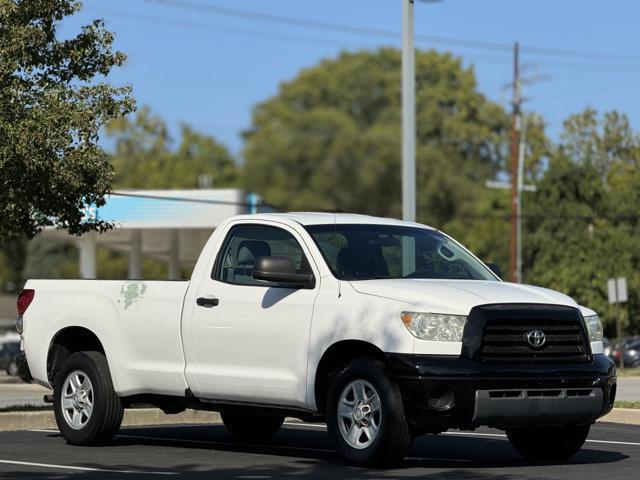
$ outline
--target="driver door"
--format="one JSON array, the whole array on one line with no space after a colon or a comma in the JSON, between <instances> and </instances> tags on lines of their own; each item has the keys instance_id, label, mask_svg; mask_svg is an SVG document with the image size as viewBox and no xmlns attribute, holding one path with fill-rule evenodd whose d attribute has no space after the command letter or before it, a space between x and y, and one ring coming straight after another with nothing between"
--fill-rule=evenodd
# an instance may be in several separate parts
<instances>
[{"instance_id":1,"label":"driver door","mask_svg":"<svg viewBox=\"0 0 640 480\"><path fill-rule=\"evenodd\" d=\"M308 251L295 231L281 224L265 223L232 225L227 231L210 277L202 280L195 297L201 299L192 314L191 339L195 361L194 377L196 381L194 392L198 397L217 400L242 401L258 403L305 406L307 353L313 306L319 287L318 273L311 268ZM273 255L292 258L298 273L314 273L316 280L314 288L293 288L254 279L251 275L256 258Z\"/></svg>"}]
</instances>

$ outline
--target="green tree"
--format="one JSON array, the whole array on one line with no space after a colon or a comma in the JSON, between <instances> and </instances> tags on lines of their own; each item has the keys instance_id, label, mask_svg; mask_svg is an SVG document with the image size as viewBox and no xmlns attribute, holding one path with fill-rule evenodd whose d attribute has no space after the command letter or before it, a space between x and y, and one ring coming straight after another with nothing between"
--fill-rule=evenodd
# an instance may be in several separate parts
<instances>
[{"instance_id":1,"label":"green tree","mask_svg":"<svg viewBox=\"0 0 640 480\"><path fill-rule=\"evenodd\" d=\"M525 237L525 281L564 291L581 303L597 310L607 325L607 333L615 336L614 323L617 313L607 302L607 278L626 276L629 282L628 324L626 330L632 334L640 329L640 247L637 241L640 223L637 209L640 199L640 138L631 128L625 115L613 111L600 115L590 109L567 118L561 139L530 203L525 203L525 214L527 218Z\"/></svg>"},{"instance_id":2,"label":"green tree","mask_svg":"<svg viewBox=\"0 0 640 480\"><path fill-rule=\"evenodd\" d=\"M601 216L605 200L605 192L597 171L592 165L574 163L566 157L559 155L553 158L526 212L530 219L532 232L527 233L526 263L530 266L526 273L527 281L565 292L585 304L602 310L601 293L606 286L607 273L603 268L609 260L600 256L603 236L610 233L610 225ZM594 286L596 294L592 295Z\"/></svg>"},{"instance_id":3,"label":"green tree","mask_svg":"<svg viewBox=\"0 0 640 480\"><path fill-rule=\"evenodd\" d=\"M385 48L376 51L346 53L303 71L292 81L282 84L276 96L258 105L254 111L252 128L247 132L244 152L243 183L247 189L261 194L267 202L284 209L334 209L397 217L401 214L400 152L401 56L397 50ZM504 167L505 131L508 125L507 115L499 105L489 101L478 91L473 70L462 67L460 59L431 51L417 53L417 154L419 219L428 223L442 227L466 210L473 210L478 198L486 195L484 182Z\"/></svg>"},{"instance_id":4,"label":"green tree","mask_svg":"<svg viewBox=\"0 0 640 480\"><path fill-rule=\"evenodd\" d=\"M213 188L221 188L235 185L237 174L235 161L227 149L212 138L197 132L187 125L181 126L179 143L175 149L165 122L158 116L152 114L149 108L145 107L138 112L134 119L122 118L111 122L107 127L107 135L115 141L115 147L111 159L115 172L114 185L119 188L198 188L201 175L207 176Z\"/></svg>"},{"instance_id":5,"label":"green tree","mask_svg":"<svg viewBox=\"0 0 640 480\"><path fill-rule=\"evenodd\" d=\"M55 242L42 237L36 237L27 244L28 252L25 262L20 271L24 278L60 279L78 277L79 263L78 249L69 243ZM124 253L111 251L100 247L97 252L97 264L98 268L97 277L101 279L123 279L128 277L128 256ZM143 278L150 280L156 279L161 280L167 278L167 268L165 263L146 257L143 262Z\"/></svg>"},{"instance_id":6,"label":"green tree","mask_svg":"<svg viewBox=\"0 0 640 480\"><path fill-rule=\"evenodd\" d=\"M621 163L638 163L640 156L638 145L638 136L633 131L627 116L615 111L606 112L601 119L595 110L589 108L581 113L570 116L565 122L560 147L563 153L577 163L586 163L595 167L601 177L602 181L606 183L609 172L614 165Z\"/></svg>"},{"instance_id":7,"label":"green tree","mask_svg":"<svg viewBox=\"0 0 640 480\"><path fill-rule=\"evenodd\" d=\"M0 292L4 290L13 292L22 287L22 273L26 258L27 243L24 237L18 236L12 236L0 240Z\"/></svg>"},{"instance_id":8,"label":"green tree","mask_svg":"<svg viewBox=\"0 0 640 480\"><path fill-rule=\"evenodd\" d=\"M94 229L101 230L109 227L104 222L83 220L83 208L89 204L102 204L104 195L110 190L112 171L98 142L98 132L104 124L129 112L134 106L127 87L116 88L95 78L107 76L112 67L121 65L125 59L124 53L112 51L113 35L105 29L101 20L96 20L74 37L64 40L57 39L56 30L61 20L79 10L81 3L75 0L0 0L0 180L3 186L0 201L0 238L12 234L34 235L44 226L60 226L75 234Z\"/></svg>"}]
</instances>

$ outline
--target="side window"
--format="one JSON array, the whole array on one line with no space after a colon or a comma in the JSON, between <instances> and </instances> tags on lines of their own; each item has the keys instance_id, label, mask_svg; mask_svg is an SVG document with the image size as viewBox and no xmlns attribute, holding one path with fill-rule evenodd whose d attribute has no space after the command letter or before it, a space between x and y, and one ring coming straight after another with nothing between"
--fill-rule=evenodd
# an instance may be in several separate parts
<instances>
[{"instance_id":1,"label":"side window","mask_svg":"<svg viewBox=\"0 0 640 480\"><path fill-rule=\"evenodd\" d=\"M232 228L228 233L218 257L212 275L213 279L227 283L239 285L268 286L278 286L277 283L255 280L252 276L255 260L260 257L267 256L282 256L289 257L293 262L298 273L311 273L309 264L299 244L290 233L280 228L262 225L241 225Z\"/></svg>"}]
</instances>

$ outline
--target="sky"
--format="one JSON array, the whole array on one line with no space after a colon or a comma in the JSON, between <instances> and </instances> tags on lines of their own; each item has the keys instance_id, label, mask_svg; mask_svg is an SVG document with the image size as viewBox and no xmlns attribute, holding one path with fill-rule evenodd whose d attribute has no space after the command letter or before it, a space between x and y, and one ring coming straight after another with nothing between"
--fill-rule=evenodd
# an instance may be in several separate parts
<instances>
[{"instance_id":1,"label":"sky","mask_svg":"<svg viewBox=\"0 0 640 480\"><path fill-rule=\"evenodd\" d=\"M279 85L294 78L301 69L313 66L325 58L336 57L341 50L375 49L381 46L401 46L402 0L85 0L82 12L64 21L59 31L62 36L71 36L94 18L104 18L107 28L116 34L115 47L128 55L127 63L110 74L109 81L116 85L131 84L139 106L148 106L167 121L174 138L183 122L225 144L236 156L241 156L242 143L241 132L250 126L253 106L277 93ZM524 85L525 110L543 115L551 138L558 138L565 117L591 106L600 112L615 109L628 114L633 127L640 128L640 27L640 0L445 0L424 2L417 0L415 7L416 48L450 51L476 70L479 91L509 108L510 92L506 87L512 80L513 68L510 46L517 40L522 46L521 59ZM332 28L332 24L349 28Z\"/></svg>"}]
</instances>

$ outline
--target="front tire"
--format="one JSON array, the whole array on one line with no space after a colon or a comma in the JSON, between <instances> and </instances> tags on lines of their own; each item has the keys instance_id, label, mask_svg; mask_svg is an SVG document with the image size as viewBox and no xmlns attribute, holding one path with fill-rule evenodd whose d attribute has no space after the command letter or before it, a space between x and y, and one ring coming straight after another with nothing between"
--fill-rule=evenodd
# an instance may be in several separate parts
<instances>
[{"instance_id":1,"label":"front tire","mask_svg":"<svg viewBox=\"0 0 640 480\"><path fill-rule=\"evenodd\" d=\"M120 399L115 392L113 386L106 358L101 352L78 352L70 355L64 360L54 382L54 411L57 424L62 435L70 444L79 445L86 445L102 443L109 441L119 429L122 421L124 410Z\"/></svg>"},{"instance_id":2,"label":"front tire","mask_svg":"<svg viewBox=\"0 0 640 480\"><path fill-rule=\"evenodd\" d=\"M582 446L586 440L590 429L590 425L570 425L559 427L532 427L509 430L506 432L511 445L520 453L525 457L531 460L542 461L557 461L567 459L575 454Z\"/></svg>"},{"instance_id":3,"label":"front tire","mask_svg":"<svg viewBox=\"0 0 640 480\"><path fill-rule=\"evenodd\" d=\"M221 412L221 417L224 424L229 433L238 440L255 442L256 441L267 440L279 431L284 421L284 417L272 415L263 415L247 413L225 412Z\"/></svg>"},{"instance_id":4,"label":"front tire","mask_svg":"<svg viewBox=\"0 0 640 480\"><path fill-rule=\"evenodd\" d=\"M380 361L367 358L360 358L352 361L339 372L329 390L326 405L327 428L336 443L338 453L350 463L362 466L390 466L400 461L410 451L413 441L405 416L400 391L386 365Z\"/></svg>"}]
</instances>

